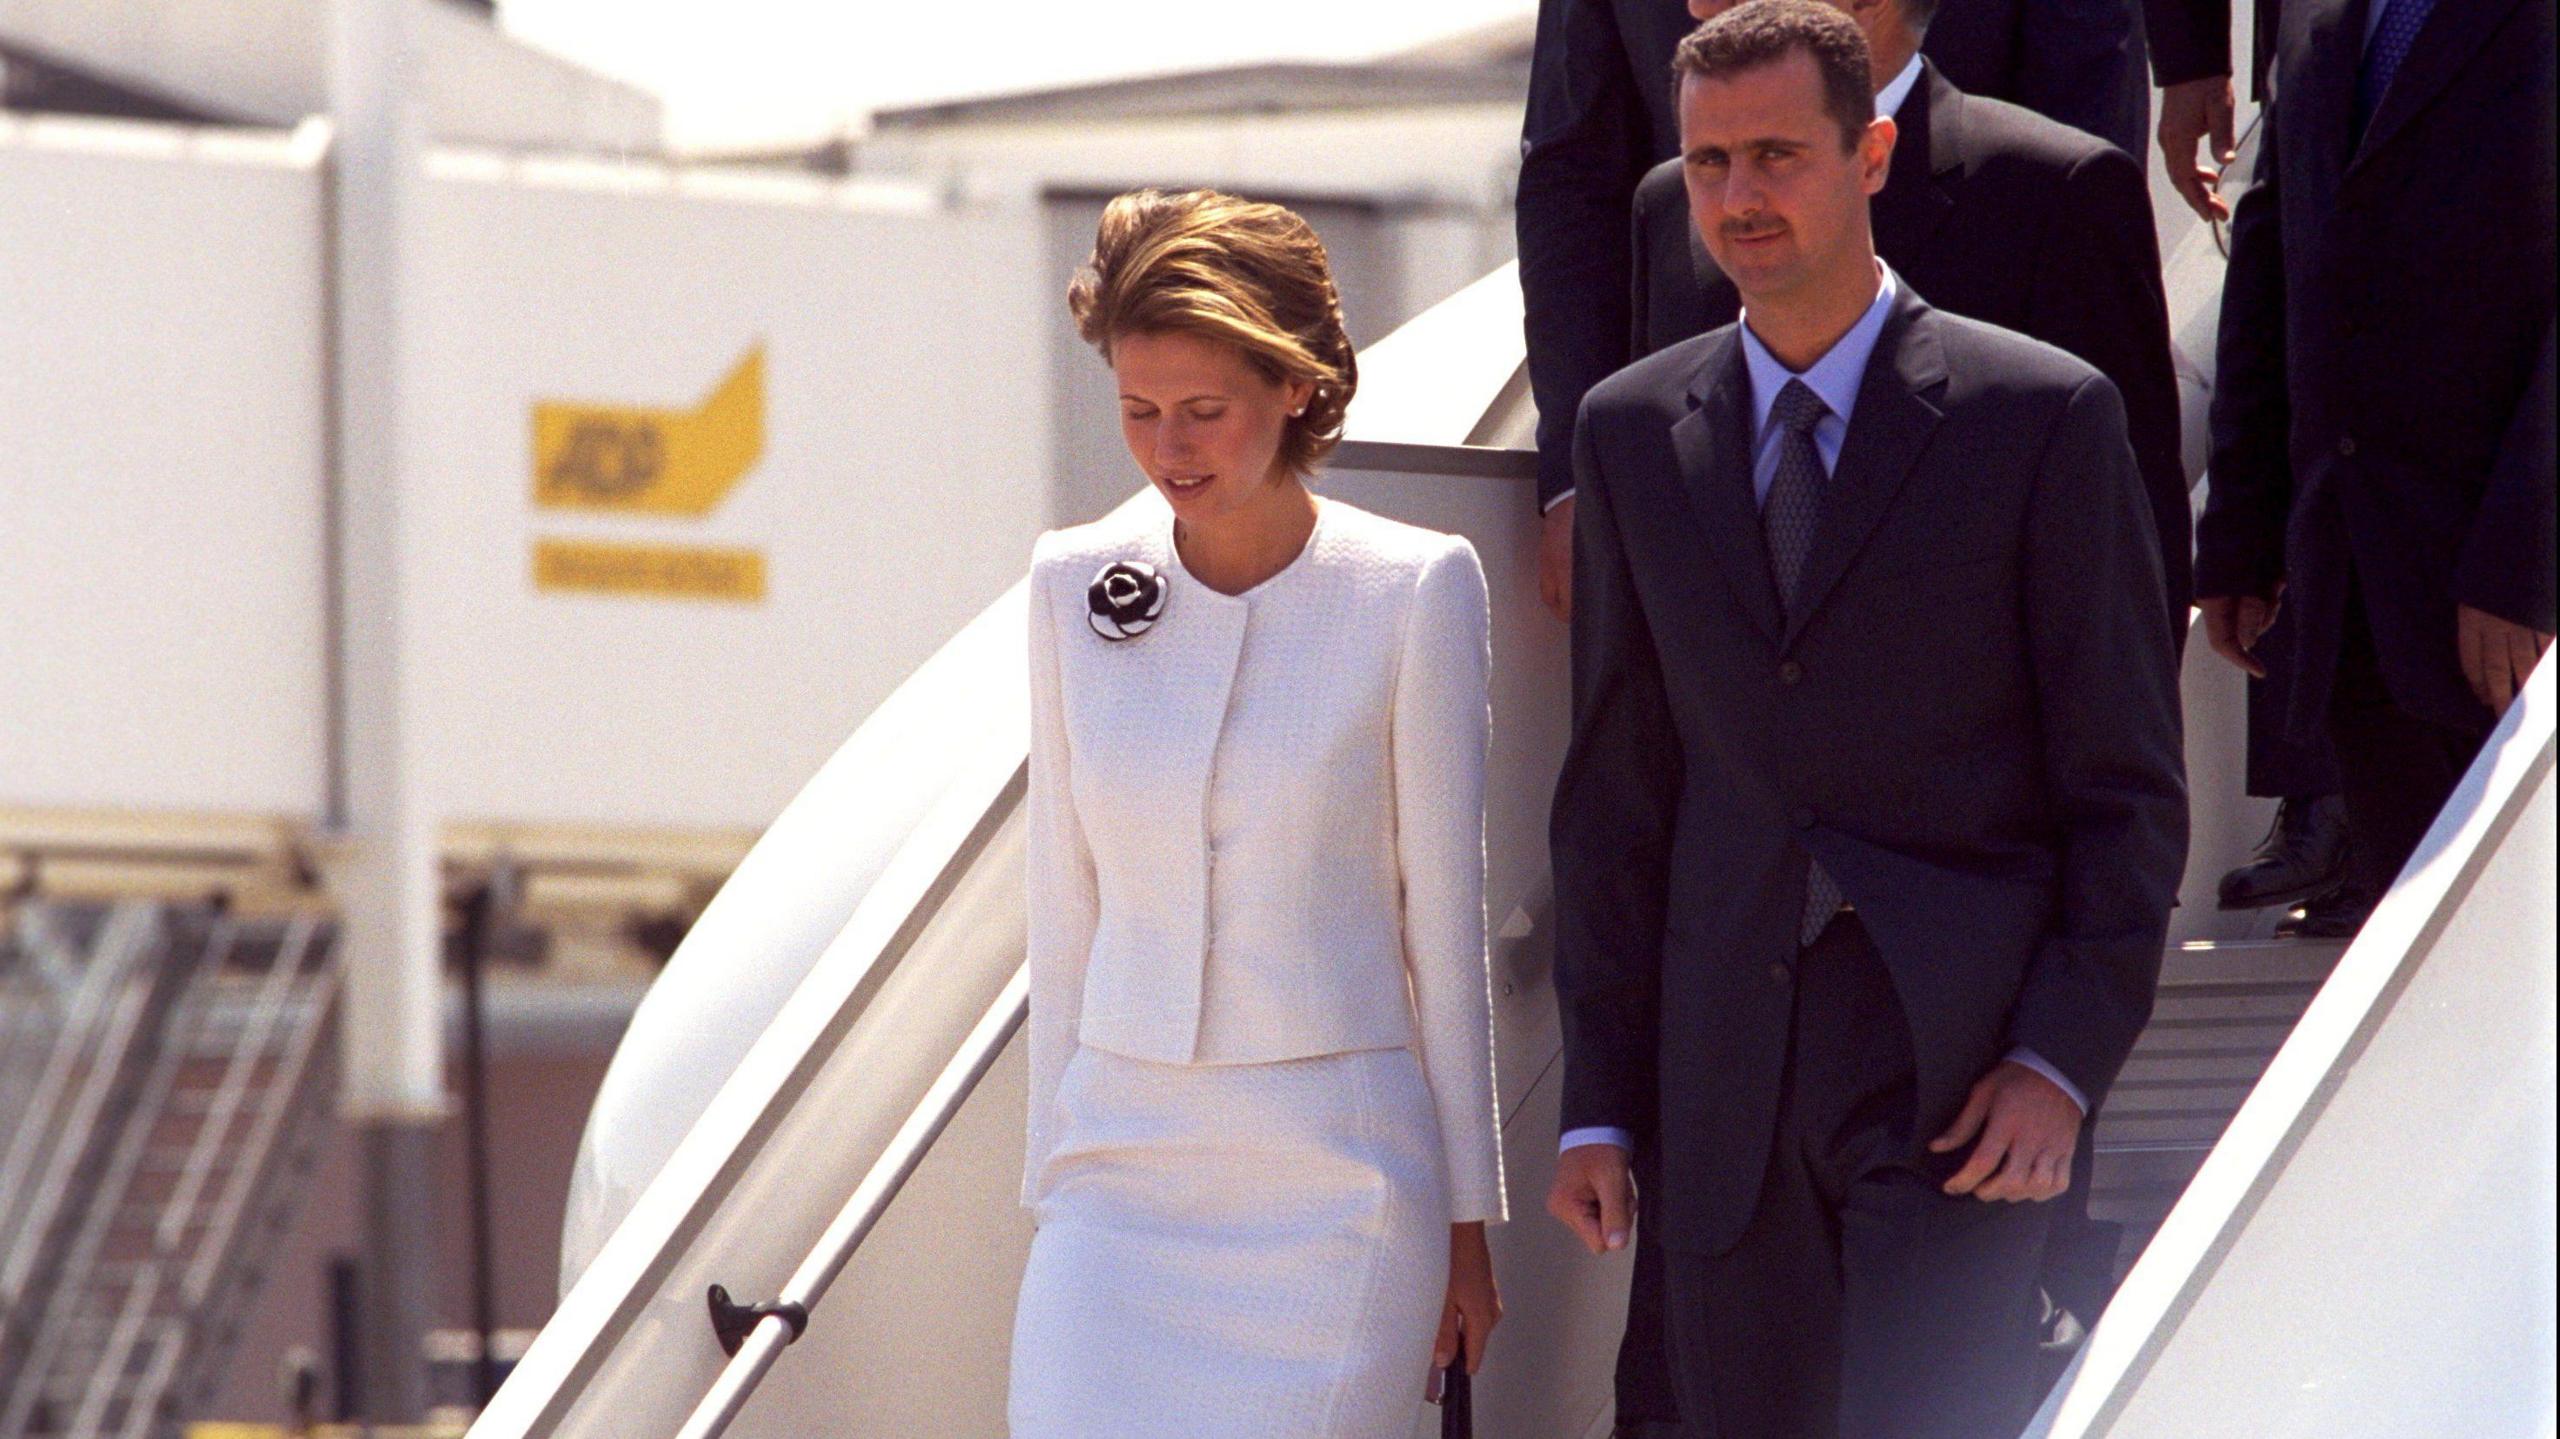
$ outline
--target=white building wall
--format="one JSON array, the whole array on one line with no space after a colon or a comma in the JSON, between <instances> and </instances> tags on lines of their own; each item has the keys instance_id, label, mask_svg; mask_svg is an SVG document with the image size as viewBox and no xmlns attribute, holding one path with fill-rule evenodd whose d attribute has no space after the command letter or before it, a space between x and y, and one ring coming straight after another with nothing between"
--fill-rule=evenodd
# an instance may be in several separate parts
<instances>
[{"instance_id":1,"label":"white building wall","mask_svg":"<svg viewBox=\"0 0 2560 1439\"><path fill-rule=\"evenodd\" d=\"M948 211L912 195L867 198L818 184L676 181L651 167L561 170L445 163L431 184L412 267L409 478L420 506L418 591L426 606L437 780L449 817L672 826L762 826L896 682L1021 573L1046 512L1045 304L1034 216L1004 209ZM714 512L700 519L537 510L531 502L530 406L538 398L691 407L755 345L764 348L768 411L763 459ZM536 592L529 579L529 545L541 536L646 544L739 546L765 554L769 592L755 605Z\"/></svg>"},{"instance_id":2,"label":"white building wall","mask_svg":"<svg viewBox=\"0 0 2560 1439\"><path fill-rule=\"evenodd\" d=\"M314 170L282 137L200 136L162 127L0 118L0 804L317 814L324 784L324 465L321 220Z\"/></svg>"},{"instance_id":3,"label":"white building wall","mask_svg":"<svg viewBox=\"0 0 2560 1439\"><path fill-rule=\"evenodd\" d=\"M719 828L760 827L897 681L1018 575L1047 511L1046 324L1053 286L1040 267L1036 212L950 208L884 187L678 179L653 165L569 166L445 156L416 203L403 362L405 543L434 809L443 820ZM208 140L168 126L0 120L0 726L0 806L319 815L326 778L326 568L322 224L314 159L280 138ZM533 504L533 407L544 400L691 408L756 345L765 351L764 450L726 501L701 518L544 510ZM760 603L542 592L531 581L532 543L539 538L755 550L768 576Z\"/></svg>"}]
</instances>

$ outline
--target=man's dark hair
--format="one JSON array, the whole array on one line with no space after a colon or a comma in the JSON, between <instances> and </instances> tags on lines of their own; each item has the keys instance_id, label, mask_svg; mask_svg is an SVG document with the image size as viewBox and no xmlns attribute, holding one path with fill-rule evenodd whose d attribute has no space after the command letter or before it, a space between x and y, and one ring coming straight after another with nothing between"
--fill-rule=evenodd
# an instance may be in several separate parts
<instances>
[{"instance_id":1,"label":"man's dark hair","mask_svg":"<svg viewBox=\"0 0 2560 1439\"><path fill-rule=\"evenodd\" d=\"M1844 149L1854 148L1875 115L1868 47L1859 29L1842 11L1818 0L1750 0L1706 23L1682 40L1675 53L1672 67L1675 87L1692 77L1720 79L1781 60L1800 49L1812 58L1822 78L1825 109L1841 127Z\"/></svg>"}]
</instances>

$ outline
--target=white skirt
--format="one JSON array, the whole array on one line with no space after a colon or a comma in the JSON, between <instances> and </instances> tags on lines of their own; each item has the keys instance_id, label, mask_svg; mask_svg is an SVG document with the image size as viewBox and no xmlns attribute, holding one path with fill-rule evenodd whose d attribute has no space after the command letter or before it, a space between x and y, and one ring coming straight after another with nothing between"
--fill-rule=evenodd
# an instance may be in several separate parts
<instances>
[{"instance_id":1,"label":"white skirt","mask_svg":"<svg viewBox=\"0 0 2560 1439\"><path fill-rule=\"evenodd\" d=\"M1035 1189L1037 1226L1015 1318L1009 1411L1011 1439L1406 1439L1416 1428L1447 1283L1449 1198L1435 1109L1418 1061L1409 1049L1361 1051L1282 1062L1226 1066L1157 1065L1086 1047L1072 1057L1059 1087L1060 1137Z\"/></svg>"}]
</instances>

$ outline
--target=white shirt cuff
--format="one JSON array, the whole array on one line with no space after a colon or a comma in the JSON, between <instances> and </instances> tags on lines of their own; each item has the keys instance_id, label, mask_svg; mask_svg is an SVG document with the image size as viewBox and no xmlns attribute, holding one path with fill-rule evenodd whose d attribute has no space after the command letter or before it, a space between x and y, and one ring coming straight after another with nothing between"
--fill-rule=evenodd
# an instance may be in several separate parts
<instances>
[{"instance_id":1,"label":"white shirt cuff","mask_svg":"<svg viewBox=\"0 0 2560 1439\"><path fill-rule=\"evenodd\" d=\"M2061 1072L2033 1050L2022 1046L2011 1050L2004 1058L2032 1070L2056 1085L2070 1098L2085 1119L2091 1109L2087 1099Z\"/></svg>"},{"instance_id":2,"label":"white shirt cuff","mask_svg":"<svg viewBox=\"0 0 2560 1439\"><path fill-rule=\"evenodd\" d=\"M1576 490L1568 488L1543 503L1541 507L1541 514L1551 512L1553 508L1574 496Z\"/></svg>"},{"instance_id":3,"label":"white shirt cuff","mask_svg":"<svg viewBox=\"0 0 2560 1439\"><path fill-rule=\"evenodd\" d=\"M1621 1128L1606 1126L1594 1126L1574 1129L1563 1133L1559 1142L1559 1153L1584 1145L1598 1143L1612 1144L1632 1154L1633 1144L1631 1131Z\"/></svg>"}]
</instances>

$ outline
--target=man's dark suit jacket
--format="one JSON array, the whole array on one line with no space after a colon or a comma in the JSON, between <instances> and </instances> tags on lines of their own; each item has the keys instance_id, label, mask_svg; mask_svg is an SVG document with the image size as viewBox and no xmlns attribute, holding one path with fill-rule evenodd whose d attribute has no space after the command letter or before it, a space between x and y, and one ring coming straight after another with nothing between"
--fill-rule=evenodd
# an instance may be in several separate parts
<instances>
[{"instance_id":1,"label":"man's dark suit jacket","mask_svg":"<svg viewBox=\"0 0 2560 1439\"><path fill-rule=\"evenodd\" d=\"M1966 94L1931 63L1900 109L1893 168L1870 208L1877 252L1933 306L2021 333L2074 354L2107 375L2125 401L2129 430L2160 544L2173 634L2184 635L2190 596L2191 506L2182 456L2180 407L2157 244L2143 171L2124 151L2019 107ZM1702 244L1690 219L1681 165L1675 158L1650 171L1636 193L1632 348L1640 355L1735 321L1741 299Z\"/></svg>"},{"instance_id":2,"label":"man's dark suit jacket","mask_svg":"<svg viewBox=\"0 0 2560 1439\"><path fill-rule=\"evenodd\" d=\"M2231 0L2143 0L2145 26L2154 75L2161 88L2201 78L2233 75ZM2253 5L2252 92L2260 101L2266 98L2266 80L2273 59L2281 12L2281 0L2256 0Z\"/></svg>"},{"instance_id":3,"label":"man's dark suit jacket","mask_svg":"<svg viewBox=\"0 0 2560 1439\"><path fill-rule=\"evenodd\" d=\"M2199 525L2198 592L2207 595L2268 594L2280 579L2297 624L2291 728L2310 734L2325 716L2352 567L2388 686L2401 708L2456 729L2485 732L2490 718L2459 671L2455 606L2463 603L2547 633L2555 629L2554 479L2555 33L2553 0L2470 0L2437 4L2357 145L2350 138L2365 19L2363 0L2289 0L2256 180L2236 205L2221 321L2207 509Z\"/></svg>"},{"instance_id":4,"label":"man's dark suit jacket","mask_svg":"<svg viewBox=\"0 0 2560 1439\"><path fill-rule=\"evenodd\" d=\"M1749 383L1737 327L1724 328L1644 359L1594 388L1578 427L1572 731L1550 826L1559 911L1556 975L1566 1048L1562 1128L1617 1124L1659 1137L1664 1193L1646 1217L1670 1248L1728 1248L1751 1214L1775 1120L1808 852L1842 885L1894 976L1918 1061L1917 1135L1950 1123L1968 1087L2015 1045L2032 1048L2098 1101L2147 1018L2185 845L2184 786L2170 642L2158 620L2158 560L2114 388L2059 350L1934 309L1904 291L1878 340L1822 508L1794 622L1782 618L1751 480Z\"/></svg>"},{"instance_id":5,"label":"man's dark suit jacket","mask_svg":"<svg viewBox=\"0 0 2560 1439\"><path fill-rule=\"evenodd\" d=\"M1577 405L1591 385L1628 362L1629 205L1645 170L1678 152L1678 133L1670 66L1678 42L1695 27L1681 0L1540 0L1516 202L1516 229L1532 390L1539 410L1540 503L1570 489L1571 433ZM2140 154L2148 100L2135 0L1942 0L1923 49L1971 93L1997 96L2123 143L2127 134Z\"/></svg>"}]
</instances>

